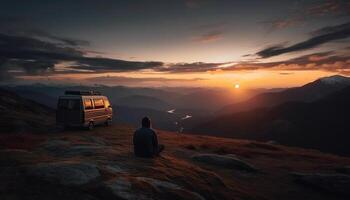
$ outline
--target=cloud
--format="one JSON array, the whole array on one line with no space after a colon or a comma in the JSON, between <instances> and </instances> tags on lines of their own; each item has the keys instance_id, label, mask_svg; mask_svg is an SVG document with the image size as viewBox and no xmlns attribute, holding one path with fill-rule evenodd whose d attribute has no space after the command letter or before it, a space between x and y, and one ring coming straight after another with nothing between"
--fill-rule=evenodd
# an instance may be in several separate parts
<instances>
[{"instance_id":1,"label":"cloud","mask_svg":"<svg viewBox=\"0 0 350 200\"><path fill-rule=\"evenodd\" d=\"M294 16L296 17L292 17L283 19L278 19L267 21L261 22L264 24L268 27L269 31L277 30L281 29L285 29L296 25L299 24L303 23L304 19L304 17L302 16Z\"/></svg>"},{"instance_id":2,"label":"cloud","mask_svg":"<svg viewBox=\"0 0 350 200\"><path fill-rule=\"evenodd\" d=\"M158 68L156 70L161 72L178 73L197 72L205 72L214 70L218 69L219 66L226 63L209 63L199 62L196 62L192 63L182 63L168 64L166 67Z\"/></svg>"},{"instance_id":3,"label":"cloud","mask_svg":"<svg viewBox=\"0 0 350 200\"><path fill-rule=\"evenodd\" d=\"M349 37L350 37L350 22L342 24L339 25L326 27L313 32L314 37L311 37L311 38L293 45L285 47L286 46L281 45L277 45L266 48L256 53L256 55L260 56L262 58L266 58L292 52L302 51L314 48L326 43L331 42L336 40L345 39Z\"/></svg>"},{"instance_id":4,"label":"cloud","mask_svg":"<svg viewBox=\"0 0 350 200\"><path fill-rule=\"evenodd\" d=\"M200 7L200 3L199 0L184 0L185 4L186 7L188 8L195 9Z\"/></svg>"},{"instance_id":5,"label":"cloud","mask_svg":"<svg viewBox=\"0 0 350 200\"><path fill-rule=\"evenodd\" d=\"M77 60L80 65L70 67L73 69L86 70L90 70L94 72L117 72L134 71L146 69L154 69L163 66L163 62L159 62L153 61L149 62L131 61L120 60L116 59L106 58L102 58L94 57L96 58L86 57L82 57L78 59Z\"/></svg>"},{"instance_id":6,"label":"cloud","mask_svg":"<svg viewBox=\"0 0 350 200\"><path fill-rule=\"evenodd\" d=\"M249 62L243 62L224 69L223 70L233 71L244 70L257 70L261 69L276 70L289 70L289 71L293 70L297 71L310 70L322 70L336 72L341 72L346 71L350 69L350 55L344 54L339 56L336 52L331 51L327 52L323 52L311 54L306 55L287 60L283 61L275 62L267 62L263 63Z\"/></svg>"},{"instance_id":7,"label":"cloud","mask_svg":"<svg viewBox=\"0 0 350 200\"><path fill-rule=\"evenodd\" d=\"M239 71L246 70L244 71L259 70L297 70L301 71L306 70L319 70L334 71L345 70L350 69L350 55L343 53L343 54L333 51L326 51L328 52L313 53L282 61L274 62L266 62L246 61L242 62L212 63L199 62L191 63L179 63L167 64L162 67L157 67L153 70L159 72L174 73L198 73L202 72L225 71Z\"/></svg>"},{"instance_id":8,"label":"cloud","mask_svg":"<svg viewBox=\"0 0 350 200\"><path fill-rule=\"evenodd\" d=\"M288 28L294 26L302 24L306 21L311 20L317 18L328 16L350 16L350 3L345 0L326 0L324 1L318 1L314 3L306 5L302 5L306 8L300 8L299 6L291 11L293 12L287 16L280 18L262 22L268 29L270 31Z\"/></svg>"},{"instance_id":9,"label":"cloud","mask_svg":"<svg viewBox=\"0 0 350 200\"><path fill-rule=\"evenodd\" d=\"M223 37L223 33L220 31L210 31L212 32L205 33L199 36L193 38L193 41L201 43L207 43L217 41L222 39Z\"/></svg>"},{"instance_id":10,"label":"cloud","mask_svg":"<svg viewBox=\"0 0 350 200\"><path fill-rule=\"evenodd\" d=\"M108 85L134 85L151 84L156 82L157 83L178 83L189 82L206 80L207 79L198 78L186 79L166 78L157 77L153 78L148 77L144 78L139 78L120 76L99 76L97 77L93 77L84 79L84 81Z\"/></svg>"},{"instance_id":11,"label":"cloud","mask_svg":"<svg viewBox=\"0 0 350 200\"><path fill-rule=\"evenodd\" d=\"M225 29L225 28L227 25L227 23L222 22L219 22L215 23L207 23L196 26L193 27L194 30L203 31L218 30Z\"/></svg>"},{"instance_id":12,"label":"cloud","mask_svg":"<svg viewBox=\"0 0 350 200\"><path fill-rule=\"evenodd\" d=\"M344 10L344 8L346 1L340 0L328 0L321 3L308 7L305 12L310 15L318 15L320 16L325 15L331 13L339 14L346 10Z\"/></svg>"},{"instance_id":13,"label":"cloud","mask_svg":"<svg viewBox=\"0 0 350 200\"><path fill-rule=\"evenodd\" d=\"M47 40L51 40L59 42L65 45L76 46L86 46L90 45L90 42L85 40L76 39L67 37L58 36L47 32L38 28L31 22L27 19L10 17L2 17L4 16L0 17L0 33L8 35L24 37L30 37L42 39Z\"/></svg>"},{"instance_id":14,"label":"cloud","mask_svg":"<svg viewBox=\"0 0 350 200\"><path fill-rule=\"evenodd\" d=\"M282 75L292 75L294 73L286 72L282 72L278 74Z\"/></svg>"},{"instance_id":15,"label":"cloud","mask_svg":"<svg viewBox=\"0 0 350 200\"><path fill-rule=\"evenodd\" d=\"M85 52L78 46L73 46L59 42L45 41L37 38L20 36L8 35L0 33L0 68L1 78L5 74L10 75L12 70L17 72L12 74L17 74L20 72L31 75L38 74L66 73L64 72L55 70L55 66L63 62L72 62L75 64L69 68L70 73L79 72L82 70L88 70L92 73L130 71L135 71L145 69L151 69L162 66L163 62L146 62L128 61L116 59L99 57L87 57Z\"/></svg>"}]
</instances>

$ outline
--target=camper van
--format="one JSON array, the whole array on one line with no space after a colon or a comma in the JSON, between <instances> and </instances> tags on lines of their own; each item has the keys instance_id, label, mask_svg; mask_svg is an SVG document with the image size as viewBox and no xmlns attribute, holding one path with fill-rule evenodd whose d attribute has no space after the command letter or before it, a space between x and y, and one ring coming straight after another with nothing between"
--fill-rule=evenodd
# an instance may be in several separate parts
<instances>
[{"instance_id":1,"label":"camper van","mask_svg":"<svg viewBox=\"0 0 350 200\"><path fill-rule=\"evenodd\" d=\"M66 127L85 127L89 129L89 130L93 129L95 125L101 124L110 125L112 121L112 107L107 97L102 95L98 92L94 91L66 91L64 96L60 96L58 100L57 108L56 119L57 124Z\"/></svg>"}]
</instances>

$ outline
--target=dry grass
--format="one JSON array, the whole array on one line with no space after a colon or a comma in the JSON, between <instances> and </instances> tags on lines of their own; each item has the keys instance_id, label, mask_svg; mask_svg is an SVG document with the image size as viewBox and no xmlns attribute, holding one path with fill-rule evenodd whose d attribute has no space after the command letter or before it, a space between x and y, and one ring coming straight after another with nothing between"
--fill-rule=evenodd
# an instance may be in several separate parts
<instances>
[{"instance_id":1,"label":"dry grass","mask_svg":"<svg viewBox=\"0 0 350 200\"><path fill-rule=\"evenodd\" d=\"M150 185L137 181L137 177L147 177L170 182L192 191L199 193L207 199L272 199L278 197L278 199L327 199L328 197L311 190L300 187L289 175L290 171L331 171L341 166L350 165L350 159L329 154L324 154L318 151L274 145L246 140L237 140L203 136L195 136L159 131L159 141L167 146L162 156L154 159L144 159L134 157L132 151L132 140L133 128L121 125L109 127L98 127L92 131L72 130L60 133L40 135L0 135L0 149L22 149L30 152L28 158L22 158L17 156L19 160L26 159L25 165L36 164L40 162L75 161L88 161L98 164L102 175L100 181L106 182L118 177L123 177L133 182L134 190L152 192ZM193 161L190 157L197 153L234 154L258 168L260 173L252 174L208 165ZM42 147L46 140L57 140L66 141L73 145L102 145L106 147L95 154L69 157L59 157L48 154ZM111 172L105 167L111 162L115 163L125 170L124 172ZM2 163L10 159L11 155L2 158ZM100 194L93 184L90 190ZM176 194L179 198L186 194ZM164 197L160 194L157 198Z\"/></svg>"}]
</instances>

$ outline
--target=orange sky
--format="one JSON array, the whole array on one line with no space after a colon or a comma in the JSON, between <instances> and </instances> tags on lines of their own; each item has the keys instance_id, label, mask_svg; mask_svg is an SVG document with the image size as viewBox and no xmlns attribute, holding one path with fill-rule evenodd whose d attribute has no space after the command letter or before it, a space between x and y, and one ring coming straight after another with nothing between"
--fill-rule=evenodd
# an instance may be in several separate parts
<instances>
[{"instance_id":1,"label":"orange sky","mask_svg":"<svg viewBox=\"0 0 350 200\"><path fill-rule=\"evenodd\" d=\"M62 83L103 84L108 85L125 85L134 86L157 87L167 86L172 87L178 86L195 87L215 87L234 88L234 84L240 84L240 90L255 88L276 88L300 86L317 79L321 77L329 76L337 74L333 72L317 70L292 71L268 70L253 70L249 71L234 71L230 72L226 71L206 72L196 73L166 73L144 72L136 72L89 74L71 74L47 76L23 76L24 79L49 83L51 81ZM128 84L121 84L117 79L121 77L134 79ZM96 77L101 77L102 81L92 81L86 79ZM167 81L159 80L152 80L160 77ZM138 79L146 79L146 81L138 81ZM103 81L106 77L109 81Z\"/></svg>"}]
</instances>

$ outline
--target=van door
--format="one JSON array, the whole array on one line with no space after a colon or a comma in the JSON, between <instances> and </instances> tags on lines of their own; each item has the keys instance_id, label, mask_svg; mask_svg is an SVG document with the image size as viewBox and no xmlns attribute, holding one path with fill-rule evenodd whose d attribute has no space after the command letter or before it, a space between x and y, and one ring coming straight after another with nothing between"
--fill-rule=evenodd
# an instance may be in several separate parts
<instances>
[{"instance_id":1,"label":"van door","mask_svg":"<svg viewBox=\"0 0 350 200\"><path fill-rule=\"evenodd\" d=\"M112 119L112 114L113 112L112 107L108 99L106 98L104 100L105 108L105 112L109 117L111 121Z\"/></svg>"},{"instance_id":2,"label":"van door","mask_svg":"<svg viewBox=\"0 0 350 200\"><path fill-rule=\"evenodd\" d=\"M104 102L102 98L97 98L97 97L93 99L94 105L94 119L95 123L103 123L107 121L108 117L107 115L106 115Z\"/></svg>"},{"instance_id":3,"label":"van door","mask_svg":"<svg viewBox=\"0 0 350 200\"><path fill-rule=\"evenodd\" d=\"M87 125L90 121L94 121L94 114L93 103L91 98L85 98L83 99L84 109L84 124Z\"/></svg>"}]
</instances>

